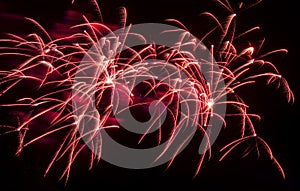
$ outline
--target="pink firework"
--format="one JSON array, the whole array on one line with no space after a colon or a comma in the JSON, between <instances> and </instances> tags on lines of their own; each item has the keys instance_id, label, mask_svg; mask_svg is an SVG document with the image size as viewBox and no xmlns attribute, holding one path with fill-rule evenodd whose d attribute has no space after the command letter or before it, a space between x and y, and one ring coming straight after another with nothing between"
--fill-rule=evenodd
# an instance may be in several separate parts
<instances>
[{"instance_id":1,"label":"pink firework","mask_svg":"<svg viewBox=\"0 0 300 191\"><path fill-rule=\"evenodd\" d=\"M205 142L205 147L199 156L199 161L195 168L195 177L198 173L206 158L213 156L208 128L215 129L209 122L214 118L222 123L223 128L233 128L236 133L220 150L222 160L241 145L251 145L251 149L246 148L244 155L248 154L252 148L259 154L266 153L284 179L284 171L278 161L273 155L270 147L257 133L254 121L260 119L259 115L247 112L249 107L238 92L240 88L263 83L267 85L273 84L285 94L288 101L293 102L294 97L286 81L272 63L264 58L274 54L287 53L286 49L274 50L263 55L259 54L264 42L253 45L244 38L261 29L257 27L251 28L242 33L236 34L236 22L238 15L227 0L216 2L229 14L220 19L213 13L207 12L201 13L201 18L214 24L209 30L201 33L200 39L209 49L212 59L205 60L205 67L213 68L216 64L220 70L211 70L210 77L214 81L209 81L200 69L196 65L196 59L192 52L179 51L187 46L193 50L200 46L191 38L184 36L178 39L176 49L158 44L145 43L133 48L128 48L123 44L126 38L133 37L137 40L146 41L144 36L137 34L132 34L130 30L123 32L125 39L117 41L113 44L105 38L109 34L115 34L116 29L128 28L132 26L127 24L127 13L125 8L120 9L120 26L108 25L104 23L100 9L96 1L92 1L92 5L97 9L98 20L93 20L88 16L82 14L82 22L71 27L64 35L50 34L35 20L26 17L39 31L25 36L7 33L5 38L0 39L1 51L1 56L13 61L9 65L0 67L0 101L0 109L4 112L3 119L0 124L2 136L12 133L18 135L18 147L16 152L17 156L26 148L35 142L42 143L46 146L50 143L55 149L45 171L45 176L56 162L64 160L66 165L61 174L61 178L68 180L73 164L81 153L88 153L90 169L101 160L103 149L103 142L101 132L106 131L112 136L128 145L136 144L137 148L153 147L166 142L166 146L156 158L157 160L167 153L174 141L179 136L180 130L188 127L188 123L194 124ZM185 74L189 80L178 78L169 83L160 79L151 72L157 67L146 65L149 59L157 59L170 63ZM137 136L130 135L123 130L128 122L121 116L125 112L130 112L139 121L153 120L147 124L144 132ZM96 76L90 76L95 85L92 90L87 86L76 84L76 76L88 71L91 65L98 66L100 60L102 65L101 73ZM84 119L94 120L94 115L86 112L88 106L94 104L98 112L96 123L86 128L80 128ZM120 47L125 50L106 60L99 56L91 57L90 51L93 46L100 55L110 55ZM178 145L168 163L169 167L183 147L193 135L192 133ZM147 77L145 81L135 86L122 84L119 79L126 78L134 81L142 77ZM186 31L189 31L179 20L169 19L165 23L170 23ZM228 109L224 117L216 111L216 107L225 105ZM241 3L237 6L239 11L248 9L260 2L245 6ZM86 99L83 95L95 90L95 100ZM167 79L173 79L169 70L161 71ZM74 108L73 101L86 105L79 108ZM80 86L82 91L74 93L74 84ZM231 120L239 122L233 127L226 125ZM183 113L181 108L187 105L187 113ZM90 57L89 62L82 63L85 57ZM189 86L176 87L180 83L185 83ZM167 111L165 115L161 112L159 107ZM155 124L162 128L153 130ZM189 108L189 103L195 107ZM76 11L69 14L78 14ZM169 33L175 31L163 31ZM19 92L13 96L13 92Z\"/></svg>"}]
</instances>

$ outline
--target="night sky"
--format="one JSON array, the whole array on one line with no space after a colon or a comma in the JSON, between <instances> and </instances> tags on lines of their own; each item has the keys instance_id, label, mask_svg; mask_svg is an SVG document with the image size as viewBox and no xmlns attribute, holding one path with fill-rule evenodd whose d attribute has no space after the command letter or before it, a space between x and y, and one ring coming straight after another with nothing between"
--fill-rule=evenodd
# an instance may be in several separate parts
<instances>
[{"instance_id":1,"label":"night sky","mask_svg":"<svg viewBox=\"0 0 300 191\"><path fill-rule=\"evenodd\" d=\"M150 188L156 190L174 188L189 190L300 190L299 160L297 156L299 135L297 128L299 128L298 121L300 113L299 108L299 67L299 47L296 43L297 33L295 20L298 13L291 8L296 7L286 1L277 1L265 0L260 4L248 10L238 17L241 21L237 30L243 31L248 28L260 25L263 36L267 37L261 52L266 52L274 49L285 48L289 50L288 54L270 58L280 72L287 80L295 95L295 104L289 104L281 93L267 88L259 91L247 90L243 91L252 111L262 116L262 120L259 124L258 133L271 147L274 155L279 161L286 173L286 179L283 180L276 168L267 157L256 158L254 154L244 158L233 155L219 163L215 158L205 163L202 170L194 179L193 175L196 165L197 158L187 151L181 153L169 169L165 171L166 165L144 170L132 170L119 168L102 161L89 172L84 165L75 169L66 185L64 185L64 181L59 181L54 169L44 178L43 173L46 166L42 155L38 154L37 148L33 147L27 148L20 157L14 156L13 136L0 137L0 190L41 190L45 191L68 190L86 190L91 189L102 190L111 188L141 190ZM163 22L165 19L174 18L180 21L196 36L207 23L202 23L199 14L204 11L213 11L215 4L208 0L186 0L177 2L173 1L155 0L149 1L101 0L100 5L105 23L117 23L119 18L119 7L123 6L127 9L128 15L127 23ZM66 10L74 8L78 10L82 9L86 12L92 9L88 6L72 6L70 1L47 0L41 1L28 0L22 1L12 0L8 1L0 0L0 32L12 32L20 34L30 32L31 28L22 21L23 16L34 18L48 30L52 31L56 24L65 21ZM82 4L82 0L77 3ZM0 60L1 64L5 64Z\"/></svg>"}]
</instances>

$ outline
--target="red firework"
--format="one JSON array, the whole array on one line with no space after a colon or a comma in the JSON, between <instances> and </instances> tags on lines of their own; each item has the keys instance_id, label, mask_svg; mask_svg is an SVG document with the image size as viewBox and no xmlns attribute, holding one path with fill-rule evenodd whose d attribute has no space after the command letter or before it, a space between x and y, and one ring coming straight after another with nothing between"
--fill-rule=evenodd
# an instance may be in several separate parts
<instances>
[{"instance_id":1,"label":"red firework","mask_svg":"<svg viewBox=\"0 0 300 191\"><path fill-rule=\"evenodd\" d=\"M72 165L81 152L87 148L87 144L92 144L93 150L90 154L90 168L101 159L102 146L99 132L106 131L116 138L123 133L122 127L127 125L115 116L127 110L131 112L140 121L150 119L149 110L159 107L154 100L158 100L163 103L167 111L165 118L158 112L154 120L162 127L149 136L153 123L146 127L146 131L138 137L128 135L130 140L125 140L126 144L136 144L142 147L159 145L164 142L169 143L158 158L166 152L176 136L178 128L184 128L185 121L191 121L196 124L197 130L203 137L209 137L207 130L211 118L216 117L226 127L227 120L239 120L236 126L238 137L222 146L220 161L236 148L243 143L251 143L252 149L256 149L258 155L262 152L266 153L284 178L284 171L272 153L271 149L268 145L257 133L253 121L261 117L256 114L248 113L249 105L243 101L242 96L237 93L239 88L245 87L250 84L261 83L260 79L264 80L267 85L274 84L285 93L288 101L293 102L293 95L286 81L273 64L265 59L269 55L280 53L287 53L286 49L275 50L263 55L258 54L265 40L257 45L244 45L241 39L261 28L253 27L240 34L236 34L236 20L238 16L227 0L216 2L225 9L229 14L223 18L219 18L212 13L207 12L202 13L203 19L207 20L214 24L209 31L200 36L200 40L208 46L213 59L205 63L209 66L218 65L220 70L211 73L215 82L208 81L199 69L195 65L195 60L188 56L192 52L181 52L177 50L182 47L187 45L193 48L198 46L193 40L187 41L183 38L178 40L179 48L175 50L158 44L145 44L141 46L127 49L106 62L102 71L93 81L96 81L95 104L99 114L98 124L91 128L87 134L82 134L79 127L82 121L88 114L76 115L72 104L74 100L82 102L81 94L72 93L76 75L88 69L88 65L79 68L83 58L87 56L90 49L94 46L100 50L115 51L114 45L108 42L98 43L100 39L108 34L113 34L116 28L126 27L127 15L125 7L120 9L120 26L116 27L104 24L100 9L96 1L92 2L98 12L99 21L91 21L88 16L82 15L82 23L72 26L69 32L63 36L57 35L50 35L39 23L32 19L26 18L38 28L38 32L22 36L14 34L7 34L5 38L0 39L1 43L1 56L18 60L9 65L0 67L0 96L1 100L0 109L5 112L2 118L6 120L0 121L1 135L17 132L19 140L16 154L19 155L23 149L35 142L49 142L54 140L56 149L50 162L45 171L45 176L49 171L54 163L60 160L67 159L67 164L60 177L68 179ZM171 63L189 78L189 88L177 89L159 79L150 72L153 68L140 64L138 68L133 67L134 63L144 63L150 59L159 59ZM143 76L147 76L147 80L134 87L121 85L118 79L122 76L133 79ZM197 176L206 156L211 157L210 141L207 140L205 152L201 153L195 173ZM195 105L195 109L190 111L186 117L181 118L180 105L188 102ZM219 105L225 105L230 108L225 116L220 116L214 109ZM178 20L170 19L166 21L187 31L186 27ZM248 9L260 2L246 6L239 4L238 9L243 10ZM182 145L179 146L167 165L171 165ZM111 98L116 86L118 91L113 104ZM212 34L217 37L213 40L215 44L208 44ZM93 104L90 100L83 99L85 105ZM173 73L165 73L167 79L172 77ZM124 31L124 36L133 35L128 31ZM176 83L182 83L183 79L177 78ZM143 40L143 36L136 35L137 39ZM99 60L92 60L96 66ZM11 92L19 92L13 97ZM93 143L83 143L87 139ZM184 95L186 99L181 99L180 95ZM224 87L218 88L224 82ZM92 91L86 88L86 92ZM168 119L166 122L160 119ZM141 73L136 72L146 70Z\"/></svg>"}]
</instances>

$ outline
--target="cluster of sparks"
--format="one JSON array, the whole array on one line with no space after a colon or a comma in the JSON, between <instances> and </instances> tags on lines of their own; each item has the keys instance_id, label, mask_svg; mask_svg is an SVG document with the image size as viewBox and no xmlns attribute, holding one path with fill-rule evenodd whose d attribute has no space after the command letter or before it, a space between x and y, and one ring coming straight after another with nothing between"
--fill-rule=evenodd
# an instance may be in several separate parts
<instances>
[{"instance_id":1,"label":"cluster of sparks","mask_svg":"<svg viewBox=\"0 0 300 191\"><path fill-rule=\"evenodd\" d=\"M25 18L39 27L39 32L22 36L8 33L6 38L0 39L1 50L0 56L15 59L11 65L0 66L0 109L6 112L4 116L5 121L0 121L0 132L2 136L11 133L18 134L19 142L16 154L18 155L27 147L33 143L60 134L57 139L57 148L46 170L45 175L49 172L54 163L67 156L68 164L60 177L69 177L72 165L78 155L87 146L81 142L82 136L78 132L78 125L81 119L75 116L72 106L72 99L79 99L77 95L72 95L72 84L78 71L79 64L90 48L98 43L98 40L106 34L114 32L103 23L99 6L93 2L99 12L99 22L90 20L83 15L84 23L72 27L80 31L65 37L54 39L39 23L32 19ZM190 117L196 115L200 116L197 126L200 132L205 132L210 117L214 116L214 106L222 104L230 105L235 112L225 114L227 118L234 117L239 120L240 137L221 148L221 160L240 144L249 140L255 140L257 149L265 151L284 177L284 171L273 155L271 149L265 141L257 135L256 130L253 124L253 120L261 117L247 112L248 106L238 94L236 90L249 84L255 84L259 78L266 80L266 84L276 84L287 96L288 101L293 101L293 95L286 81L271 62L263 59L273 53L288 52L284 49L276 50L260 56L258 52L264 41L257 47L248 45L241 49L236 48L236 40L254 31L259 30L259 26L252 28L241 34L235 35L236 19L236 14L227 0L218 0L217 3L226 9L229 14L225 19L219 19L211 13L206 12L201 15L214 22L215 26L203 36L199 38L204 42L213 32L218 31L218 44L212 45L210 50L222 72L213 75L221 77L225 82L224 89L218 90L210 83L205 81L200 71L193 66L193 60L187 58L184 53L176 51L157 45L146 45L119 55L105 65L105 70L97 80L96 104L100 115L100 128L94 128L94 136L99 131L110 128L120 128L112 113L112 105L105 96L110 96L109 91L119 85L116 80L118 76L127 75L131 72L133 78L136 74L135 67L130 71L131 65L135 62L145 61L152 58L159 58L173 64L185 72L192 82L198 100L193 100L200 107ZM127 87L118 102L122 106L122 97L129 99L132 107L148 105L155 99L160 99L168 108L172 121L170 127L170 141L179 122L180 111L178 107L179 103L184 101L177 97L177 90L168 87L162 82L153 79L142 84L144 93L139 97L138 89L133 92L134 87ZM90 168L101 159L101 153L90 153ZM201 155L195 174L199 172L205 155L212 155L209 150ZM122 8L122 12L121 27L126 27L126 9ZM160 145L163 135L159 128L156 143ZM169 21L186 29L179 21L171 19ZM219 102L218 97L227 96L226 102ZM45 127L38 124L41 120L46 123ZM101 45L109 47L113 50L113 45L108 45L104 43ZM145 134L139 138L139 143L143 141ZM257 70L259 66L268 70ZM246 10L259 2L244 8ZM243 3L238 8L243 9ZM213 100L212 95L218 95ZM223 123L226 128L225 117ZM12 96L15 91L19 92Z\"/></svg>"}]
</instances>

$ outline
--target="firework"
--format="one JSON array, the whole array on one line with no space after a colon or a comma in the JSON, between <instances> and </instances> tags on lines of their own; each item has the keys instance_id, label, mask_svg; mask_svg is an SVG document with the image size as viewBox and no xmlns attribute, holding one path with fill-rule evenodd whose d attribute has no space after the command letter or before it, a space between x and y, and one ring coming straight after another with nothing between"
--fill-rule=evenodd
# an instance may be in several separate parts
<instances>
[{"instance_id":1,"label":"firework","mask_svg":"<svg viewBox=\"0 0 300 191\"><path fill-rule=\"evenodd\" d=\"M259 27L251 28L240 34L236 34L236 12L227 1L216 1L230 14L221 19L208 12L202 14L203 18L216 24L200 38L201 44L190 34L185 26L179 21L171 19L166 21L180 27L162 31L162 35L176 34L177 40L170 46L149 42L145 36L133 31L134 26L130 25L126 26L127 15L125 7L121 9L121 24L118 30L104 24L99 6L94 2L99 18L97 22L82 14L83 22L71 27L71 33L54 39L39 23L32 19L25 18L38 28L40 32L22 36L8 33L1 41L1 57L12 57L16 61L10 66L1 66L0 71L1 102L0 109L5 112L0 123L1 135L16 133L19 139L17 155L33 143L54 140L56 146L50 162L45 171L45 176L57 161L66 159L67 163L60 177L68 179L73 164L81 152L88 148L92 151L89 155L91 169L107 152L107 136L117 137L126 130L138 134L138 138L129 134L125 142L130 145L134 143L141 147L139 151L148 151L144 147L150 145L160 151L148 159L153 162L161 160L170 166L178 153L186 146L197 130L203 138L199 143L199 162L194 171L197 176L206 156L211 157L211 147L216 137L211 131L221 131L212 121L216 121L225 128L227 120L239 120L234 129L238 129L238 135L221 149L220 161L236 148L243 143L254 142L257 153L266 152L284 178L284 172L267 143L257 133L252 121L260 118L257 114L248 113L248 106L237 92L237 90L250 84L256 84L259 79L264 79L267 85L274 84L286 94L288 101L293 102L293 95L286 81L271 62L264 59L268 55L281 52L286 53L285 49L275 50L263 55L258 54L264 42L256 46L239 44L243 37L256 31ZM196 54L198 49L208 53L201 57L201 63L199 68ZM205 43L212 35L216 36L213 44ZM140 42L133 47L127 46L126 41ZM223 115L219 111L226 107L232 108ZM257 3L246 6L239 5L239 9L248 9ZM11 92L17 91L17 95L11 96ZM133 165L129 168L143 168ZM205 49L204 44L210 47Z\"/></svg>"}]
</instances>

